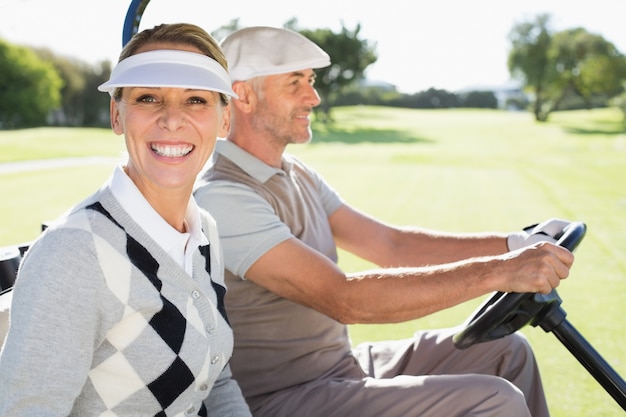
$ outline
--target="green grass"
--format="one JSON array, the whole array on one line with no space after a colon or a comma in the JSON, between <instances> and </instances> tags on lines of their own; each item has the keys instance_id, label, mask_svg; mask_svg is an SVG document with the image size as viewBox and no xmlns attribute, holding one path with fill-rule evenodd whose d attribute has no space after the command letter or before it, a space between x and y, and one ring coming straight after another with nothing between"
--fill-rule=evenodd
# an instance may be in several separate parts
<instances>
[{"instance_id":1,"label":"green grass","mask_svg":"<svg viewBox=\"0 0 626 417\"><path fill-rule=\"evenodd\" d=\"M110 129L88 128L79 129L73 128L37 128L20 130L0 131L0 162L11 162L29 160L69 157L100 156L117 156L124 148L123 139L115 135Z\"/></svg>"},{"instance_id":2,"label":"green grass","mask_svg":"<svg viewBox=\"0 0 626 417\"><path fill-rule=\"evenodd\" d=\"M411 110L364 107L335 109L336 124L330 126L316 125L313 144L288 148L324 175L349 203L390 223L411 224L452 231L517 230L528 224L555 217L586 221L588 228L587 236L576 252L576 262L569 278L559 289L568 318L622 376L626 376L626 355L622 347L626 330L626 186L626 139L619 111L611 109L555 113L546 124L535 123L530 114L482 110ZM98 187L110 174L112 164L98 165L0 175L0 218L4 219L0 231L0 246L33 239L38 234L40 223L55 217ZM535 328L524 328L537 353L553 417L623 415L622 410L553 336ZM8 161L67 156L118 156L124 144L106 129L35 129L0 132L0 160ZM417 329L459 325L483 299L478 299L415 321L391 325L351 325L352 342L409 337ZM367 263L341 251L340 264L345 270L352 271L370 267Z\"/></svg>"}]
</instances>

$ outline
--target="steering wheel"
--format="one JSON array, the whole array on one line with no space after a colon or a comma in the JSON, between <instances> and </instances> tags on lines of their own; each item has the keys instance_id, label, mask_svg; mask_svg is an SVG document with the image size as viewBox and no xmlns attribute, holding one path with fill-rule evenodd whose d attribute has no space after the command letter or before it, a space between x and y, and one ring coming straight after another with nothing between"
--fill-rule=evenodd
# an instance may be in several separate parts
<instances>
[{"instance_id":1,"label":"steering wheel","mask_svg":"<svg viewBox=\"0 0 626 417\"><path fill-rule=\"evenodd\" d=\"M453 336L453 344L460 349L465 349L475 344L498 339L513 333L528 324L536 325L540 323L542 318L548 315L560 306L561 300L554 288L549 294L523 293L513 293L495 292L491 297L481 304L462 326L460 330ZM557 244L573 252L583 238L586 232L586 225L581 222L574 222L567 226L559 238Z\"/></svg>"}]
</instances>

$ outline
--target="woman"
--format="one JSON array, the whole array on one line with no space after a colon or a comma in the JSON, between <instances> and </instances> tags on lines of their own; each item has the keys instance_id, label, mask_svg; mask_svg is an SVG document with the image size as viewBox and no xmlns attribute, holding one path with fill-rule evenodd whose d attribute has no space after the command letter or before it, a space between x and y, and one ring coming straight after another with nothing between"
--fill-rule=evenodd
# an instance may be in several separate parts
<instances>
[{"instance_id":1,"label":"woman","mask_svg":"<svg viewBox=\"0 0 626 417\"><path fill-rule=\"evenodd\" d=\"M125 47L109 80L98 88L111 94L111 123L114 133L124 136L129 158L123 166L116 167L108 183L49 227L31 247L22 262L13 293L11 324L0 360L0 416L213 416L251 416L237 385L231 378L228 363L232 350L232 334L223 307L224 286L222 258L214 220L197 207L190 195L197 175L212 152L217 136L225 136L230 126L229 96L236 97L226 71L227 63L217 44L204 30L189 24L161 25L137 34Z\"/></svg>"}]
</instances>

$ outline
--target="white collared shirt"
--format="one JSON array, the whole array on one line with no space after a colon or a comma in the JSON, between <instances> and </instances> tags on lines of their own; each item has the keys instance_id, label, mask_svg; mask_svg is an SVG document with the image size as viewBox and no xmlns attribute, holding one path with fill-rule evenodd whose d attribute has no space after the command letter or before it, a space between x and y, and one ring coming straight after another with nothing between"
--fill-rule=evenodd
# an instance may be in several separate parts
<instances>
[{"instance_id":1,"label":"white collared shirt","mask_svg":"<svg viewBox=\"0 0 626 417\"><path fill-rule=\"evenodd\" d=\"M139 224L156 243L162 248L191 276L192 272L192 256L198 246L209 244L208 240L202 231L199 210L194 199L190 196L185 215L185 223L187 232L181 233L166 222L149 203L133 182L124 171L121 166L116 166L110 181L111 191L123 208L135 222Z\"/></svg>"}]
</instances>

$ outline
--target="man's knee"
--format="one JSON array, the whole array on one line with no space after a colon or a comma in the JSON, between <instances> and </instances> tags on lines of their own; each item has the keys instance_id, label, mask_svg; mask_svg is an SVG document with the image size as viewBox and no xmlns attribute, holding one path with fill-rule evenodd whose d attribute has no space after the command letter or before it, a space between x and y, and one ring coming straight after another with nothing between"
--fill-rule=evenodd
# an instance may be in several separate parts
<instances>
[{"instance_id":1,"label":"man's knee","mask_svg":"<svg viewBox=\"0 0 626 417\"><path fill-rule=\"evenodd\" d=\"M521 333L517 332L496 341L497 345L498 343L499 354L504 364L509 363L510 365L517 364L519 366L523 366L523 364L534 363L535 359L532 348L527 338Z\"/></svg>"},{"instance_id":2,"label":"man's knee","mask_svg":"<svg viewBox=\"0 0 626 417\"><path fill-rule=\"evenodd\" d=\"M520 389L508 381L502 378L493 377L488 380L478 396L481 400L468 412L468 416L474 416L489 417L493 416L530 417L530 413L524 395Z\"/></svg>"},{"instance_id":3,"label":"man's knee","mask_svg":"<svg viewBox=\"0 0 626 417\"><path fill-rule=\"evenodd\" d=\"M516 332L503 339L510 341L509 342L511 346L512 346L514 350L521 350L519 349L531 351L531 347L529 342L527 338L522 332Z\"/></svg>"}]
</instances>

